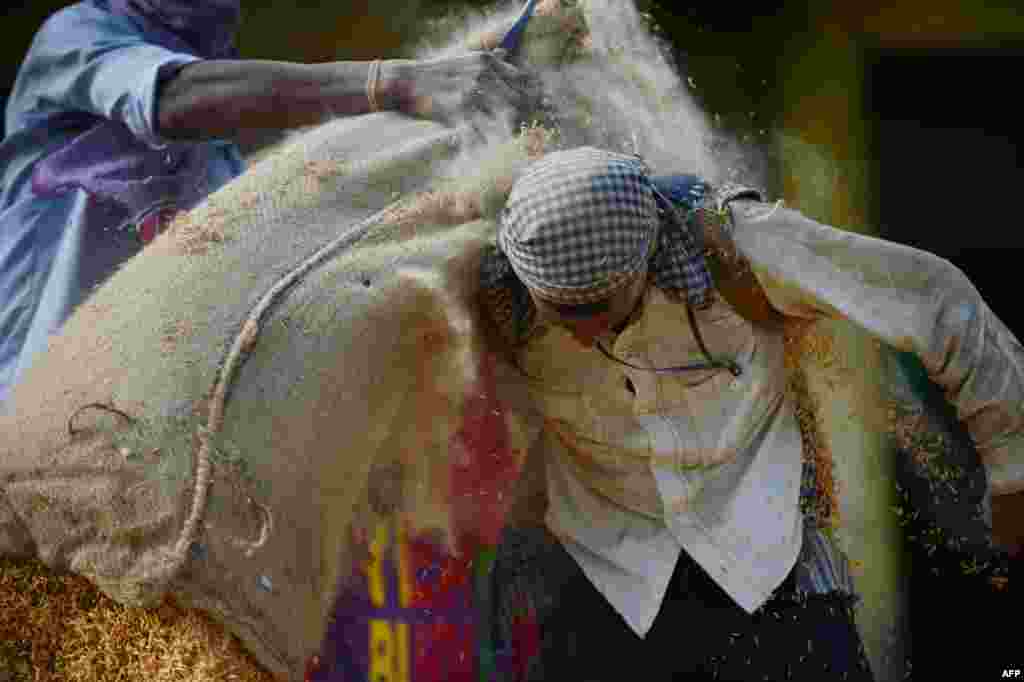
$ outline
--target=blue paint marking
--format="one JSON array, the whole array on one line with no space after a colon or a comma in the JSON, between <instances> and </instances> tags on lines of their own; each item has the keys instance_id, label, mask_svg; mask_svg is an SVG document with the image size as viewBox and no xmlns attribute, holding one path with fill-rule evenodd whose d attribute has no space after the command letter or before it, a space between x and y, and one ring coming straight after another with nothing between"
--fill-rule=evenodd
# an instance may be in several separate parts
<instances>
[{"instance_id":1,"label":"blue paint marking","mask_svg":"<svg viewBox=\"0 0 1024 682\"><path fill-rule=\"evenodd\" d=\"M508 50L509 56L514 56L517 52L522 42L522 37L529 20L532 16L536 4L536 0L528 0L519 16L514 24L504 37L499 45L500 48Z\"/></svg>"}]
</instances>

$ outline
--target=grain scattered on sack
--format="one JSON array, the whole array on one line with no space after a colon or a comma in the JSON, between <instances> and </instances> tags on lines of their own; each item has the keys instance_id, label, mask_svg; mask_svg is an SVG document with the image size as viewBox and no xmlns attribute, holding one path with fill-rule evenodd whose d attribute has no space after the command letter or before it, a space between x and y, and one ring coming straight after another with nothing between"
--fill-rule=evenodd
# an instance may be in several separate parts
<instances>
[{"instance_id":1,"label":"grain scattered on sack","mask_svg":"<svg viewBox=\"0 0 1024 682\"><path fill-rule=\"evenodd\" d=\"M226 238L227 214L223 209L213 208L207 211L190 212L181 214L172 221L168 231L172 233L179 252L186 255L199 255L207 252L211 244L216 244L224 242Z\"/></svg>"},{"instance_id":2,"label":"grain scattered on sack","mask_svg":"<svg viewBox=\"0 0 1024 682\"><path fill-rule=\"evenodd\" d=\"M160 349L165 355L174 352L181 341L190 337L194 330L193 322L188 318L182 318L184 319L167 321L161 329Z\"/></svg>"}]
</instances>

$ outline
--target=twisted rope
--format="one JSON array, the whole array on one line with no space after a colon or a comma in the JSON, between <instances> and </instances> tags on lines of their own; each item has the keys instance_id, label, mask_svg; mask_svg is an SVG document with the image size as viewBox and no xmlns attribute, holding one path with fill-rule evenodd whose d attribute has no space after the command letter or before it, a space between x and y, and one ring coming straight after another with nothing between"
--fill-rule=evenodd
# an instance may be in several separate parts
<instances>
[{"instance_id":1,"label":"twisted rope","mask_svg":"<svg viewBox=\"0 0 1024 682\"><path fill-rule=\"evenodd\" d=\"M313 253L275 283L261 298L239 330L221 368L209 402L209 414L206 426L200 425L196 431L201 445L196 454L195 485L191 509L172 553L169 570L174 574L184 565L190 548L195 540L205 510L211 482L213 438L223 426L225 408L230 388L245 359L254 348L261 330L261 324L270 309L294 286L313 270L362 239L372 227L383 221L402 200L398 200L359 222L350 230ZM398 152L395 156L409 156L432 149L440 143L453 147L458 145L458 133L446 131L424 141L417 142ZM268 540L269 532L265 523L261 536L245 554L250 556ZM269 510L261 506L262 513L272 522Z\"/></svg>"}]
</instances>

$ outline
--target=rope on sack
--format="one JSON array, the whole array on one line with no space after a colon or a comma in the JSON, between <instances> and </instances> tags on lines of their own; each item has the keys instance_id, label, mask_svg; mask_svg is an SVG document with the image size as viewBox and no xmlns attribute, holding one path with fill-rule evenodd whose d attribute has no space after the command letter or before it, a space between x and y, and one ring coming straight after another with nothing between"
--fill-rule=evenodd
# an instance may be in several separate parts
<instances>
[{"instance_id":1,"label":"rope on sack","mask_svg":"<svg viewBox=\"0 0 1024 682\"><path fill-rule=\"evenodd\" d=\"M73 412L68 419L67 424L67 428L69 436L73 437L79 432L74 429L73 421L78 415L85 410L90 409L98 409L119 415L130 423L134 423L136 421L133 417L122 411L104 403L91 403L80 407Z\"/></svg>"},{"instance_id":2,"label":"rope on sack","mask_svg":"<svg viewBox=\"0 0 1024 682\"><path fill-rule=\"evenodd\" d=\"M264 294L240 329L223 364L211 396L207 426L200 425L196 431L201 445L196 455L195 486L191 510L173 551L172 570L176 572L184 563L195 538L205 510L211 479L211 464L212 438L222 427L229 389L245 358L254 348L261 330L261 322L271 308L292 287L299 282L310 272L344 250L359 242L372 227L382 221L402 200L398 200L359 222L349 231L319 249L283 276ZM258 505L266 519L258 541L249 544L246 556L250 557L268 541L273 521L270 509ZM417 147L429 150L448 137L448 146L457 146L458 134L447 131L437 137L415 144L405 151L415 153Z\"/></svg>"}]
</instances>

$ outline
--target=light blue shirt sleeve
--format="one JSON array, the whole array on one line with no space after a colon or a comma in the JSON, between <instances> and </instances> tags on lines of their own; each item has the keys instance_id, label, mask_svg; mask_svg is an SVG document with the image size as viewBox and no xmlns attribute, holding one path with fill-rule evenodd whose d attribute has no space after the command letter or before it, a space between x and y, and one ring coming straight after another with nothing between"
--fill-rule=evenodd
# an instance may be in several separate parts
<instances>
[{"instance_id":1,"label":"light blue shirt sleeve","mask_svg":"<svg viewBox=\"0 0 1024 682\"><path fill-rule=\"evenodd\" d=\"M109 13L89 2L79 2L52 15L38 32L21 67L6 110L6 136L0 144L0 411L19 376L45 348L48 336L57 331L81 300L142 247L130 233L114 229L111 219L81 188L57 197L37 197L31 186L32 171L40 159L65 145L81 132L60 121L79 113L121 121L148 146L159 150L172 142L159 136L156 113L159 85L184 65L200 60L196 55L176 52L150 43L131 19ZM236 146L225 141L203 142L208 158L204 183L211 193L242 173L245 164Z\"/></svg>"},{"instance_id":2,"label":"light blue shirt sleeve","mask_svg":"<svg viewBox=\"0 0 1024 682\"><path fill-rule=\"evenodd\" d=\"M8 110L7 127L12 132L27 119L71 112L83 112L123 122L139 138L154 148L161 148L168 142L159 136L156 112L158 87L183 66L201 60L197 56L173 51L148 42L131 20L82 3L53 15L38 32L19 73Z\"/></svg>"}]
</instances>

